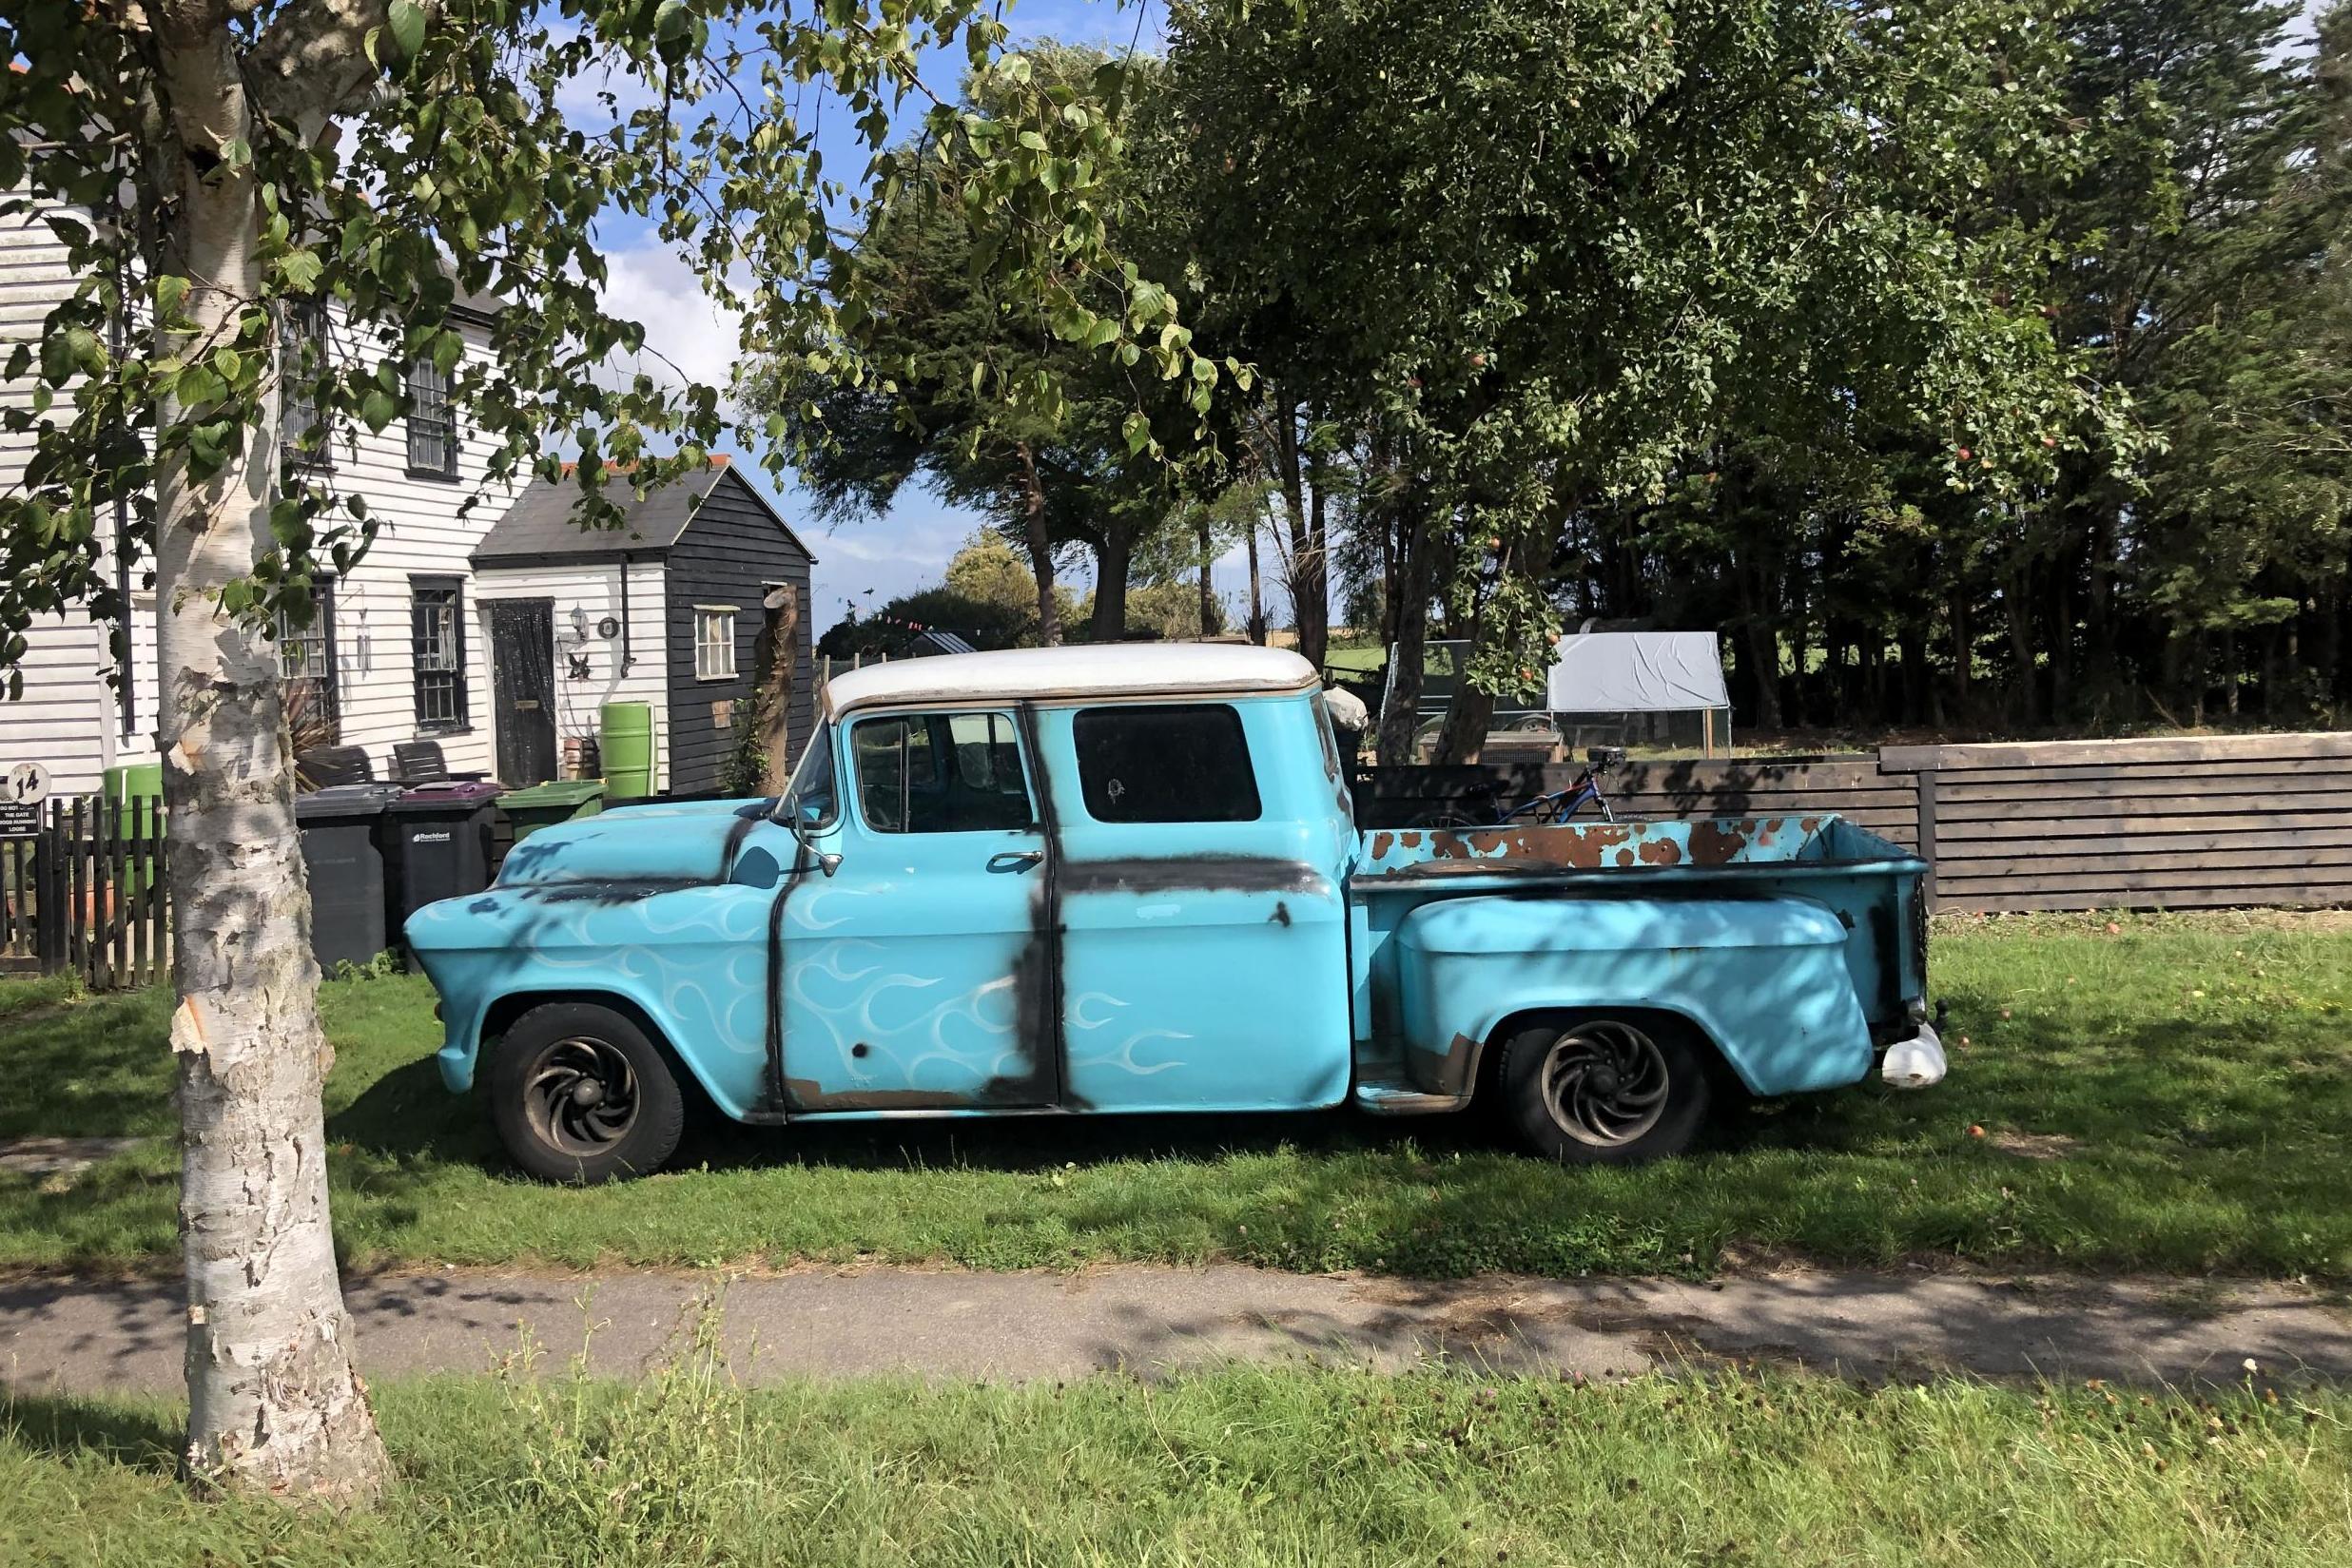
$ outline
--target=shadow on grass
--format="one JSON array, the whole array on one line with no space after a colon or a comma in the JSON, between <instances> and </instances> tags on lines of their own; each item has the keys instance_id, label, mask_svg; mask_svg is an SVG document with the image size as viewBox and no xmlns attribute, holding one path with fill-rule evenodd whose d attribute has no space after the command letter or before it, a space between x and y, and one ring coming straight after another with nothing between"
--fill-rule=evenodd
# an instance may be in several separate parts
<instances>
[{"instance_id":1,"label":"shadow on grass","mask_svg":"<svg viewBox=\"0 0 2352 1568\"><path fill-rule=\"evenodd\" d=\"M177 1472L178 1451L185 1431L160 1410L104 1400L90 1400L12 1389L0 1383L0 1431L26 1448L60 1459L93 1458L168 1475Z\"/></svg>"},{"instance_id":2,"label":"shadow on grass","mask_svg":"<svg viewBox=\"0 0 2352 1568\"><path fill-rule=\"evenodd\" d=\"M171 1057L166 1042L167 1003L159 991L77 998L64 997L0 1015L6 1029L8 1092L0 1096L0 1136L154 1136L171 1131Z\"/></svg>"}]
</instances>

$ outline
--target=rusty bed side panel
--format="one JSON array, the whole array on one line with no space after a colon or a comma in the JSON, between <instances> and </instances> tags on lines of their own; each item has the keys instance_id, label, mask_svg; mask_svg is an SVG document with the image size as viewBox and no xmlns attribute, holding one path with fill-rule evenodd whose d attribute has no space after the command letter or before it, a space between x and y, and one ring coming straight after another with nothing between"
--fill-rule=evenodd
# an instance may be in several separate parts
<instances>
[{"instance_id":1,"label":"rusty bed side panel","mask_svg":"<svg viewBox=\"0 0 2352 1568\"><path fill-rule=\"evenodd\" d=\"M1818 858L1825 828L1838 820L1827 815L1639 823L1513 826L1475 829L1384 829L1368 833L1359 876L1409 875L1514 868L1601 870L1683 867L1701 868Z\"/></svg>"}]
</instances>

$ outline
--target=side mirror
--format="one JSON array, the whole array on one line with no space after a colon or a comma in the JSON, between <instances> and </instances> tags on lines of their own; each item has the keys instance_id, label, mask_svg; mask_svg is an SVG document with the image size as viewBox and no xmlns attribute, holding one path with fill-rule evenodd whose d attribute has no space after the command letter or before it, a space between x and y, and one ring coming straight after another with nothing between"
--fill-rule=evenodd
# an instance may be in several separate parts
<instances>
[{"instance_id":1,"label":"side mirror","mask_svg":"<svg viewBox=\"0 0 2352 1568\"><path fill-rule=\"evenodd\" d=\"M818 850L808 837L808 823L804 819L805 808L789 796L779 803L782 809L782 819L794 839L798 851L813 858L824 875L829 879L838 871L843 858L840 853Z\"/></svg>"}]
</instances>

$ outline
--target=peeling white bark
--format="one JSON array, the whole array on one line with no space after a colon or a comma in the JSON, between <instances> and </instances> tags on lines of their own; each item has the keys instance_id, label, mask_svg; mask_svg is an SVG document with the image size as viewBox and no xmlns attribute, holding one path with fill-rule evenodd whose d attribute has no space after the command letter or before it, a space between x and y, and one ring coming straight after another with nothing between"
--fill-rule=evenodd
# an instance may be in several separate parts
<instances>
[{"instance_id":1,"label":"peeling white bark","mask_svg":"<svg viewBox=\"0 0 2352 1568\"><path fill-rule=\"evenodd\" d=\"M265 637L219 611L218 593L266 552L277 432L274 410L225 472L198 483L177 465L159 474L157 575L174 982L181 999L171 1023L183 1142L182 1227L187 1285L188 1474L224 1485L295 1497L366 1498L379 1487L388 1468L354 1358L329 1228L321 1090L331 1055L321 1028L275 649ZM188 314L208 334L260 294L257 189L250 172L217 164L215 148L250 131L250 113L228 29L193 10L157 29L178 173L173 246L191 280Z\"/></svg>"}]
</instances>

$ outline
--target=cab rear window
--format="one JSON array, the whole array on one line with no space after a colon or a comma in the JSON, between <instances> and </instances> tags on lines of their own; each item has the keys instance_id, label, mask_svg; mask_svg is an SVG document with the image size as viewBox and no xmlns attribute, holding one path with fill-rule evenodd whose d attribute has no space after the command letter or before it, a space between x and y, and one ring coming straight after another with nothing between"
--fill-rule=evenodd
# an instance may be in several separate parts
<instances>
[{"instance_id":1,"label":"cab rear window","mask_svg":"<svg viewBox=\"0 0 2352 1568\"><path fill-rule=\"evenodd\" d=\"M1123 705L1079 710L1072 721L1082 802L1090 818L1107 823L1253 821L1261 817L1261 802L1239 713L1225 704L1196 705Z\"/></svg>"}]
</instances>

